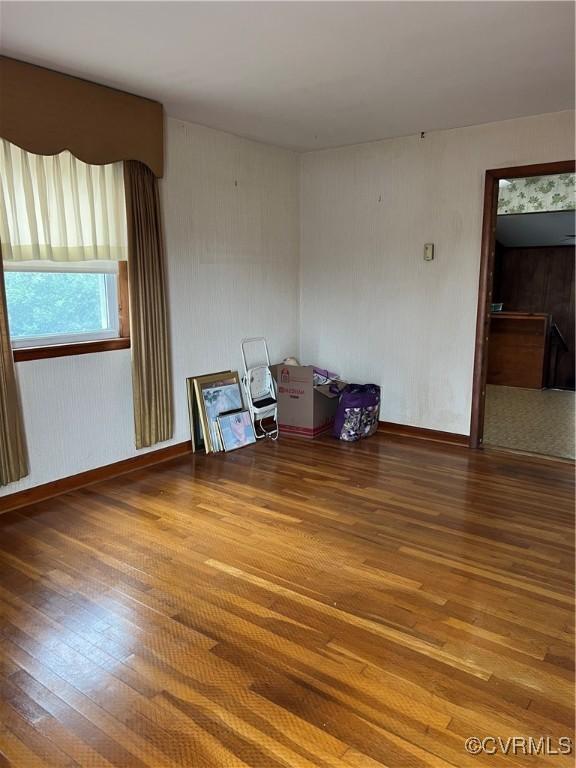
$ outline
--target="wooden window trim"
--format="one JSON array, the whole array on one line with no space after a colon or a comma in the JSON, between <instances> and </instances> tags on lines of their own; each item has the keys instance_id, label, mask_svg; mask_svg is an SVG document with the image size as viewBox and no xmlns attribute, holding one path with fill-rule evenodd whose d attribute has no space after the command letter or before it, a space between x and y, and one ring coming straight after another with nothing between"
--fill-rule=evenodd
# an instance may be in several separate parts
<instances>
[{"instance_id":1,"label":"wooden window trim","mask_svg":"<svg viewBox=\"0 0 576 768\"><path fill-rule=\"evenodd\" d=\"M13 352L14 362L22 362L32 360L85 354L122 349L130 348L130 339L119 337L112 339L108 339L76 343L14 349Z\"/></svg>"},{"instance_id":2,"label":"wooden window trim","mask_svg":"<svg viewBox=\"0 0 576 768\"><path fill-rule=\"evenodd\" d=\"M118 338L43 346L14 348L13 353L14 361L18 362L101 352L130 348L129 296L128 289L128 273L126 261L120 261L118 271L118 288L119 334Z\"/></svg>"},{"instance_id":3,"label":"wooden window trim","mask_svg":"<svg viewBox=\"0 0 576 768\"><path fill-rule=\"evenodd\" d=\"M119 319L119 333L120 339L126 339L130 342L130 319L129 302L128 279L128 266L127 261L119 261L118 274L118 297Z\"/></svg>"}]
</instances>

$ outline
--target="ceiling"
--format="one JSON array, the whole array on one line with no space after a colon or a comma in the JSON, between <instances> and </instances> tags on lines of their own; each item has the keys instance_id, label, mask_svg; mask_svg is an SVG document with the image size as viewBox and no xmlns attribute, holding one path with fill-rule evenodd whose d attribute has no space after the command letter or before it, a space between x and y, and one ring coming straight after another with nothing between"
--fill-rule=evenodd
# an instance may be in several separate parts
<instances>
[{"instance_id":1,"label":"ceiling","mask_svg":"<svg viewBox=\"0 0 576 768\"><path fill-rule=\"evenodd\" d=\"M1 2L1 44L5 54L162 101L169 115L276 145L303 151L574 108L574 5L570 2L7 2Z\"/></svg>"},{"instance_id":2,"label":"ceiling","mask_svg":"<svg viewBox=\"0 0 576 768\"><path fill-rule=\"evenodd\" d=\"M538 213L501 215L497 217L496 239L504 246L509 247L552 246L559 245L567 246L576 244L575 234L575 211L539 212Z\"/></svg>"}]
</instances>

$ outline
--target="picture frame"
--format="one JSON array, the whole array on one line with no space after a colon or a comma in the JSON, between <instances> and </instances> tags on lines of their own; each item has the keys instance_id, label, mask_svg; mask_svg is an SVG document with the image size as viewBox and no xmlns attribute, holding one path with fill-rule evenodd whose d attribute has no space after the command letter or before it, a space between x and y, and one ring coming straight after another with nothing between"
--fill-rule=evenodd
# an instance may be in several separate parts
<instances>
[{"instance_id":1,"label":"picture frame","mask_svg":"<svg viewBox=\"0 0 576 768\"><path fill-rule=\"evenodd\" d=\"M194 376L186 378L186 384L188 407L191 441L193 453L205 448L204 437L194 382L196 378L202 378L208 375L216 375L220 376L231 373L229 369L210 374L203 374L200 376Z\"/></svg>"},{"instance_id":2,"label":"picture frame","mask_svg":"<svg viewBox=\"0 0 576 768\"><path fill-rule=\"evenodd\" d=\"M217 418L223 411L240 410L244 408L239 376L237 371L218 373L194 378L194 384L199 416L202 427L202 431L206 453L221 451L223 447L218 427Z\"/></svg>"},{"instance_id":3,"label":"picture frame","mask_svg":"<svg viewBox=\"0 0 576 768\"><path fill-rule=\"evenodd\" d=\"M223 447L226 452L234 450L256 443L256 436L249 410L243 409L243 410L220 414L217 418L217 422Z\"/></svg>"}]
</instances>

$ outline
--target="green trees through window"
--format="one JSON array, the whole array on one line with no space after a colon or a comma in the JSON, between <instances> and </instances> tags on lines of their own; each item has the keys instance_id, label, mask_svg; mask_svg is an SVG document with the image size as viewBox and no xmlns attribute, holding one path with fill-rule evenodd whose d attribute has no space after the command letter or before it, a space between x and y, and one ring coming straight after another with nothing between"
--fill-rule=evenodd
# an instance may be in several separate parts
<instances>
[{"instance_id":1,"label":"green trees through window","mask_svg":"<svg viewBox=\"0 0 576 768\"><path fill-rule=\"evenodd\" d=\"M6 270L5 277L8 313L11 337L16 341L20 338L96 332L104 330L110 327L108 292L110 288L109 277L116 278L102 273L10 271Z\"/></svg>"}]
</instances>

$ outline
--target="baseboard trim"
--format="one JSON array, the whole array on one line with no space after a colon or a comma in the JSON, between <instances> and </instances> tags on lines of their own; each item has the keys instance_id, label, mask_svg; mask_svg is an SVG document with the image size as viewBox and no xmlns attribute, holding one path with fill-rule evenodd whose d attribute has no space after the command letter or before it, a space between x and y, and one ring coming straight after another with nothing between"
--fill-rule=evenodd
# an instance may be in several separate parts
<instances>
[{"instance_id":1,"label":"baseboard trim","mask_svg":"<svg viewBox=\"0 0 576 768\"><path fill-rule=\"evenodd\" d=\"M468 447L470 439L468 435L424 428L390 422L380 421L378 431L384 433L397 436L436 442L464 447Z\"/></svg>"},{"instance_id":2,"label":"baseboard trim","mask_svg":"<svg viewBox=\"0 0 576 768\"><path fill-rule=\"evenodd\" d=\"M192 449L191 442L187 441L142 454L130 458L41 485L0 497L0 513L28 506L101 481L167 461L191 453Z\"/></svg>"}]
</instances>

